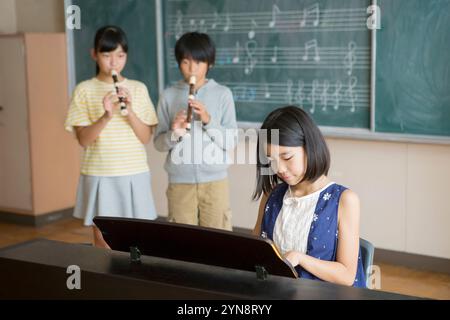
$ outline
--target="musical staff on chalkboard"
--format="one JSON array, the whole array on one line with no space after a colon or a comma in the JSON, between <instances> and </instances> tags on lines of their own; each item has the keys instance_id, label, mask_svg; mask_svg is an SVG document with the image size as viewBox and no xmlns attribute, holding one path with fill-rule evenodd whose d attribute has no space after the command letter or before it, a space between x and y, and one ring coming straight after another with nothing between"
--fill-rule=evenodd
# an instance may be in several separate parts
<instances>
[{"instance_id":1,"label":"musical staff on chalkboard","mask_svg":"<svg viewBox=\"0 0 450 320\"><path fill-rule=\"evenodd\" d=\"M352 74L353 70L358 69L370 69L370 47L359 47L353 42L341 47L323 47L318 44L317 40L314 39L307 42L302 46L298 47L258 47L258 43L254 40L247 41L244 48L240 48L240 43L236 41L236 46L225 48L221 47L217 48L216 64L214 68L242 68L243 70L266 69L278 68L295 69L341 69L346 70L348 75ZM170 52L169 60L171 68L178 68L173 52ZM245 72L246 75L252 72Z\"/></svg>"},{"instance_id":2,"label":"musical staff on chalkboard","mask_svg":"<svg viewBox=\"0 0 450 320\"><path fill-rule=\"evenodd\" d=\"M206 1L210 6L197 9L198 0L169 0L169 8L165 17L166 67L169 83L175 83L179 77L179 70L174 56L173 47L181 31L190 31L195 25L199 31L207 33L214 39L216 46L216 60L209 76L232 90L239 121L259 121L275 107L289 104L301 106L312 115L319 124L367 128L370 117L371 90L370 86L371 56L371 44L370 31L367 26L369 0L353 1L349 0L338 6L331 0L318 0L306 3L294 1L248 0L242 3L230 0Z\"/></svg>"},{"instance_id":3,"label":"musical staff on chalkboard","mask_svg":"<svg viewBox=\"0 0 450 320\"><path fill-rule=\"evenodd\" d=\"M168 35L173 35L177 38L180 33L180 30L185 31L192 30L192 25L197 25L197 21L202 23L202 31L213 35L219 33L238 33L254 35L256 25L258 33L263 33L318 32L367 31L367 13L365 8L329 9L320 10L319 5L315 4L303 10L293 10L281 11L279 7L275 5L268 12L229 12L220 14L216 12L200 14L188 14L182 15L178 12L174 15L169 15L168 20Z\"/></svg>"},{"instance_id":4,"label":"musical staff on chalkboard","mask_svg":"<svg viewBox=\"0 0 450 320\"><path fill-rule=\"evenodd\" d=\"M311 82L300 80L295 81L289 78L286 82L272 82L268 83L250 82L222 82L232 90L235 101L242 103L276 104L281 101L290 104L294 103L308 108L311 113L316 112L318 107L323 113L346 109L351 112L355 112L358 108L369 108L370 92L369 86L358 84L357 77L352 77L345 80L341 80L331 81L327 79L315 79Z\"/></svg>"}]
</instances>

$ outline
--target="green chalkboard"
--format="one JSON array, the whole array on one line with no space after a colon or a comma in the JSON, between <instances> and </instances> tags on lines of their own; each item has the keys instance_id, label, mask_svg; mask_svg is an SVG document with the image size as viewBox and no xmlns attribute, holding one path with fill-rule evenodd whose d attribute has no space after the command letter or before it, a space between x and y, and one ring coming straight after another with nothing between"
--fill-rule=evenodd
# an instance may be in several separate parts
<instances>
[{"instance_id":1,"label":"green chalkboard","mask_svg":"<svg viewBox=\"0 0 450 320\"><path fill-rule=\"evenodd\" d=\"M369 0L307 0L303 1L291 0L188 0L163 1L165 64L165 86L177 81L180 77L173 50L176 41L184 32L197 30L208 33L215 42L217 50L216 64L208 76L232 89L236 105L237 116L239 122L261 122L270 111L280 106L290 104L300 105L311 114L318 124L325 126L363 128L370 129L371 32L367 27Z\"/></svg>"},{"instance_id":2,"label":"green chalkboard","mask_svg":"<svg viewBox=\"0 0 450 320\"><path fill-rule=\"evenodd\" d=\"M450 136L450 0L433 0L429 1L419 0L379 0L378 4L381 10L381 30L377 30L376 69L376 90L375 127L376 131L402 133Z\"/></svg>"},{"instance_id":3,"label":"green chalkboard","mask_svg":"<svg viewBox=\"0 0 450 320\"><path fill-rule=\"evenodd\" d=\"M216 64L208 76L231 88L235 99L238 121L260 123L271 110L286 104L302 105L321 126L370 129L377 132L450 137L450 0L378 0L381 28L376 31L376 48L372 44L372 31L367 28L371 0L245 0L162 0L162 23L164 86L168 86L179 80L180 76L173 52L175 42L182 33L196 30L208 33L216 43L217 51ZM130 46L128 63L124 75L142 81L148 86L154 104L158 99L157 41L155 14L157 0L112 0L106 1L72 0L81 10L81 30L73 30L76 82L92 77L96 68L89 55L95 31L104 24L116 24L122 27L128 35ZM376 100L372 111L370 103L371 93ZM371 52L376 51L373 71ZM371 87L371 73L373 73L375 88ZM374 116L371 126L371 111Z\"/></svg>"},{"instance_id":4,"label":"green chalkboard","mask_svg":"<svg viewBox=\"0 0 450 320\"><path fill-rule=\"evenodd\" d=\"M81 14L81 30L73 29L74 53L74 63L77 83L95 76L95 62L92 61L89 51L93 46L95 34L98 28L111 24L121 27L127 35L129 47L127 64L122 74L131 79L138 80L144 82L149 90L153 102L156 106L158 95L157 59L156 38L155 5L155 1L141 0L112 0L104 1L82 0L72 0L71 4L79 6Z\"/></svg>"}]
</instances>

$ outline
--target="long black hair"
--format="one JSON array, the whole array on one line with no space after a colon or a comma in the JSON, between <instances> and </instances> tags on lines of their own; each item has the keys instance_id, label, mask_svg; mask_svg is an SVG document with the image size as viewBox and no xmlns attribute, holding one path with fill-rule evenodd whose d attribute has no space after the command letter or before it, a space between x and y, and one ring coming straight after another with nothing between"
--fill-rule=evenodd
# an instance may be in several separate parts
<instances>
[{"instance_id":1,"label":"long black hair","mask_svg":"<svg viewBox=\"0 0 450 320\"><path fill-rule=\"evenodd\" d=\"M304 147L307 158L307 166L305 174L301 181L309 181L313 182L323 175L327 175L330 167L330 154L324 138L318 127L307 113L299 107L293 106L286 106L273 111L267 116L262 125L257 145L256 189L253 195L253 200L258 200L262 194L269 194L280 181L276 173L271 170L269 162L264 152L263 143L271 144L274 133L277 134L278 141L272 141L280 146L297 147ZM262 132L265 132L266 141L262 141Z\"/></svg>"},{"instance_id":2,"label":"long black hair","mask_svg":"<svg viewBox=\"0 0 450 320\"><path fill-rule=\"evenodd\" d=\"M94 41L94 49L96 53L101 52L110 52L116 50L120 45L126 54L128 51L128 41L126 35L122 29L117 26L110 25L108 26L104 26L97 30ZM99 68L96 63L96 74L100 73L99 72Z\"/></svg>"}]
</instances>

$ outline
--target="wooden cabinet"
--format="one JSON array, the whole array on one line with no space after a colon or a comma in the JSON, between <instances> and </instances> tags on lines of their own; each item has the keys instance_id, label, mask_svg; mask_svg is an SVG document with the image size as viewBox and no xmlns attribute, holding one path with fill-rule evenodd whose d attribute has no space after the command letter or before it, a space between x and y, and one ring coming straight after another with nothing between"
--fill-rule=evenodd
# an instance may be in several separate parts
<instances>
[{"instance_id":1,"label":"wooden cabinet","mask_svg":"<svg viewBox=\"0 0 450 320\"><path fill-rule=\"evenodd\" d=\"M31 223L36 217L73 207L74 203L79 172L80 149L72 136L64 131L64 121L67 113L69 101L68 94L67 60L65 34L61 33L5 35L0 36L0 212L0 220L7 215L15 214L29 217Z\"/></svg>"}]
</instances>

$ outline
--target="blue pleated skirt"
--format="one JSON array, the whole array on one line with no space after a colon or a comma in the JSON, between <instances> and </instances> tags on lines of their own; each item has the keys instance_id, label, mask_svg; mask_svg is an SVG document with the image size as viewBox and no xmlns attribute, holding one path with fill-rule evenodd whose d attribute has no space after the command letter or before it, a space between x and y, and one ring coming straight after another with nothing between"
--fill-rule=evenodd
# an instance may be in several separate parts
<instances>
[{"instance_id":1,"label":"blue pleated skirt","mask_svg":"<svg viewBox=\"0 0 450 320\"><path fill-rule=\"evenodd\" d=\"M157 216L151 189L151 177L149 172L139 174L114 177L81 175L79 181L76 203L74 213L74 218L84 219L84 225L88 226L93 225L93 217L98 216L125 217L130 218L148 219L155 220Z\"/></svg>"}]
</instances>

